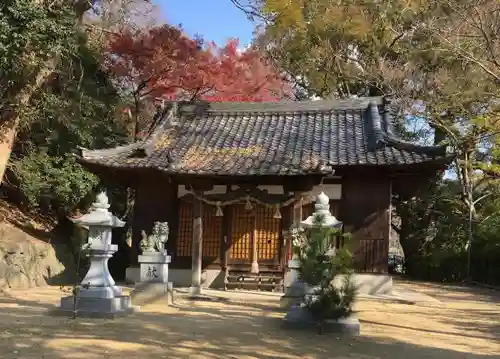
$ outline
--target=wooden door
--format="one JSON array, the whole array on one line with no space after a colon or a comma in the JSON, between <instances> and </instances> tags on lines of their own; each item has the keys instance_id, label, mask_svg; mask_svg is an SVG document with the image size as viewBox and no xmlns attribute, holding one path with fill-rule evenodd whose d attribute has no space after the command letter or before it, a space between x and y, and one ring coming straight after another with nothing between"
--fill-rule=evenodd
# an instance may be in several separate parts
<instances>
[{"instance_id":1,"label":"wooden door","mask_svg":"<svg viewBox=\"0 0 500 359\"><path fill-rule=\"evenodd\" d=\"M251 262L252 240L252 235L254 224L253 225L254 217L251 215L252 211L246 211L243 204L236 204L232 206L232 215L231 217L232 221L231 226L229 256L228 260L230 264L247 264Z\"/></svg>"},{"instance_id":2,"label":"wooden door","mask_svg":"<svg viewBox=\"0 0 500 359\"><path fill-rule=\"evenodd\" d=\"M222 217L216 217L216 207L208 204L204 203L202 209L202 252L203 266L220 263L222 236ZM179 206L179 222L175 257L176 262L181 262L186 265L191 265L193 233L193 203L185 201L180 201Z\"/></svg>"},{"instance_id":3,"label":"wooden door","mask_svg":"<svg viewBox=\"0 0 500 359\"><path fill-rule=\"evenodd\" d=\"M221 260L221 248L223 238L222 236L223 226L222 228L223 217L216 216L216 207L209 204L203 204L203 210L202 214L203 222L203 235L202 252L204 265L219 264Z\"/></svg>"},{"instance_id":4,"label":"wooden door","mask_svg":"<svg viewBox=\"0 0 500 359\"><path fill-rule=\"evenodd\" d=\"M269 264L278 265L280 262L280 249L281 239L281 219L273 217L275 213L275 209L273 208L263 206L259 206L254 209L255 217L255 226L254 231L257 256L257 260L259 264Z\"/></svg>"},{"instance_id":5,"label":"wooden door","mask_svg":"<svg viewBox=\"0 0 500 359\"><path fill-rule=\"evenodd\" d=\"M275 211L271 208L263 206L256 206L251 210L245 210L244 204L237 204L232 208L231 239L228 262L231 264L250 264L255 257L256 261L260 264L279 264L279 260L281 237L281 219L277 218L273 218Z\"/></svg>"}]
</instances>

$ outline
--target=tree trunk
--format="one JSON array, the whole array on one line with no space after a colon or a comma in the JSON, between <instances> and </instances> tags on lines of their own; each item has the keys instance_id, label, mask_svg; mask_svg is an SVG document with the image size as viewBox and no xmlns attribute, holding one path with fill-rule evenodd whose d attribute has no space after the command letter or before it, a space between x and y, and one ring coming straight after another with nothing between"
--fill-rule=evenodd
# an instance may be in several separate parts
<instances>
[{"instance_id":1,"label":"tree trunk","mask_svg":"<svg viewBox=\"0 0 500 359\"><path fill-rule=\"evenodd\" d=\"M51 59L47 60L40 70L26 82L26 83L12 99L12 106L4 111L0 116L0 185L2 184L11 154L17 133L20 119L19 110L25 108L29 103L34 93L41 87L48 77L52 74L56 67L59 60L56 53ZM86 11L92 8L95 0L74 0L73 5L76 15L76 21L80 26L83 21L83 16ZM40 3L38 0L34 3Z\"/></svg>"},{"instance_id":2,"label":"tree trunk","mask_svg":"<svg viewBox=\"0 0 500 359\"><path fill-rule=\"evenodd\" d=\"M20 119L19 110L25 108L29 103L33 95L43 84L53 72L56 63L55 58L46 62L43 67L31 81L19 91L17 95L13 99L13 105L0 115L1 122L0 131L1 135L0 144L0 184L2 183L8 164L14 143L18 128Z\"/></svg>"},{"instance_id":3,"label":"tree trunk","mask_svg":"<svg viewBox=\"0 0 500 359\"><path fill-rule=\"evenodd\" d=\"M2 140L0 143L0 185L3 181L3 178L8 164L13 146L14 141L16 134L16 126L2 126L1 133L2 131Z\"/></svg>"}]
</instances>

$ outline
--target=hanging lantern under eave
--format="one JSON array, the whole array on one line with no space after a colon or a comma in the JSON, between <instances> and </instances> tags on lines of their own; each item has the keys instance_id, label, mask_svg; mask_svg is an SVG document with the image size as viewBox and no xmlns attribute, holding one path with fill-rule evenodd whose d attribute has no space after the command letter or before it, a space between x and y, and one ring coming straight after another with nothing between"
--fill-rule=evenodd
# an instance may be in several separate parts
<instances>
[{"instance_id":1,"label":"hanging lantern under eave","mask_svg":"<svg viewBox=\"0 0 500 359\"><path fill-rule=\"evenodd\" d=\"M281 219L282 218L280 210L280 208L277 204L276 208L273 218L277 219Z\"/></svg>"},{"instance_id":2,"label":"hanging lantern under eave","mask_svg":"<svg viewBox=\"0 0 500 359\"><path fill-rule=\"evenodd\" d=\"M223 211L221 207L220 202L217 202L216 207L216 211L215 216L218 217L223 217Z\"/></svg>"}]
</instances>

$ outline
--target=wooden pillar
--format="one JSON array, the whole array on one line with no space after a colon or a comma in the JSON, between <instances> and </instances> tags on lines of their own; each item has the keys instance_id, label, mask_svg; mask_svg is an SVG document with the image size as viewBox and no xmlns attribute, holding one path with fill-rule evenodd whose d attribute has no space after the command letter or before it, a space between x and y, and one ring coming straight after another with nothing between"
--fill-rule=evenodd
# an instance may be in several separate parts
<instances>
[{"instance_id":1,"label":"wooden pillar","mask_svg":"<svg viewBox=\"0 0 500 359\"><path fill-rule=\"evenodd\" d=\"M252 219L252 230L250 234L251 246L251 273L259 273L258 255L257 242L257 235L256 230L257 232L256 223L256 217L257 216L253 215L251 221Z\"/></svg>"},{"instance_id":2,"label":"wooden pillar","mask_svg":"<svg viewBox=\"0 0 500 359\"><path fill-rule=\"evenodd\" d=\"M224 216L223 219L223 228L222 235L223 245L221 248L221 265L222 269L226 270L229 264L229 259L230 251L232 244L232 232L231 228L232 224L232 217L233 211L231 206L225 206L223 209Z\"/></svg>"},{"instance_id":3,"label":"wooden pillar","mask_svg":"<svg viewBox=\"0 0 500 359\"><path fill-rule=\"evenodd\" d=\"M381 273L389 273L389 251L391 247L392 241L392 184L392 179L389 179L389 184L388 193L389 199L387 207L387 236L385 242L385 251L384 255L387 257L379 261L381 264Z\"/></svg>"},{"instance_id":4,"label":"wooden pillar","mask_svg":"<svg viewBox=\"0 0 500 359\"><path fill-rule=\"evenodd\" d=\"M202 240L203 236L202 219L202 202L196 198L194 198L193 207L193 231L192 254L192 275L191 294L196 295L201 293L201 283L202 261ZM202 191L195 191L196 195L200 196L202 195Z\"/></svg>"},{"instance_id":5,"label":"wooden pillar","mask_svg":"<svg viewBox=\"0 0 500 359\"><path fill-rule=\"evenodd\" d=\"M282 245L280 253L280 261L284 269L288 268L288 263L291 256L293 256L293 245L290 233L290 227L293 225L298 226L303 219L303 197L288 207L281 209L282 219ZM309 183L299 183L291 184L289 183L284 186L284 192L288 194L304 194L311 189L313 185Z\"/></svg>"},{"instance_id":6,"label":"wooden pillar","mask_svg":"<svg viewBox=\"0 0 500 359\"><path fill-rule=\"evenodd\" d=\"M294 206L293 224L298 225L303 219L304 221L303 214L303 201L302 197L299 201L298 200Z\"/></svg>"},{"instance_id":7,"label":"wooden pillar","mask_svg":"<svg viewBox=\"0 0 500 359\"><path fill-rule=\"evenodd\" d=\"M292 250L291 243L291 239L289 231L293 223L294 213L294 206L290 205L281 209L282 221L282 226L280 246L280 265L284 268L288 267L289 254Z\"/></svg>"},{"instance_id":8,"label":"wooden pillar","mask_svg":"<svg viewBox=\"0 0 500 359\"><path fill-rule=\"evenodd\" d=\"M128 221L127 226L132 226L132 240L130 248L129 257L129 267L139 267L138 258L139 253L140 255L140 250L141 232L142 228L139 228L139 224L141 219L139 214L141 209L142 208L138 208L141 200L137 185L134 189L130 188L127 191L127 201L130 199L128 195L133 196L134 201L131 215L130 212L128 216L132 219Z\"/></svg>"}]
</instances>

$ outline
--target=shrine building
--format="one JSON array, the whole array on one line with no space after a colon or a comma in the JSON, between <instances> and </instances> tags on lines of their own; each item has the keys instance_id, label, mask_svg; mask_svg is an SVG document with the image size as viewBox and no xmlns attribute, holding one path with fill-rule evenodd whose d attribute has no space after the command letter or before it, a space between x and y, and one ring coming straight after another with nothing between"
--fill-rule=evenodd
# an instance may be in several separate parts
<instances>
[{"instance_id":1,"label":"shrine building","mask_svg":"<svg viewBox=\"0 0 500 359\"><path fill-rule=\"evenodd\" d=\"M153 128L143 140L127 145L110 149L82 150L79 160L92 172L129 186L136 192L132 231L135 262L127 269L128 280L137 281L139 269L136 261L142 229L150 234L154 221L168 222L170 227L167 249L172 258L169 277L175 286L190 286L195 277L201 275L201 285L207 287L281 290L286 279L288 261L292 252L288 232L289 227L312 214L315 195L322 191L329 197L332 214L344 223L343 230L354 234L349 244L353 253L357 279L363 292L375 293L389 290L392 282L388 272L388 255L391 230L391 199L395 196L410 196L452 161L444 146L423 146L402 140L394 129L393 118L397 108L383 97L366 97L353 100L255 103L172 102L163 107L156 116Z\"/></svg>"}]
</instances>

